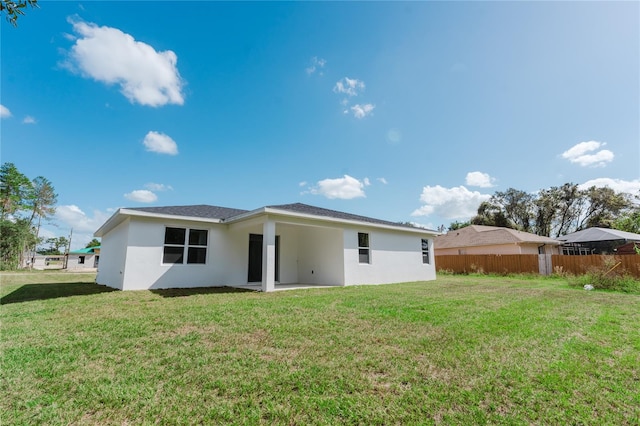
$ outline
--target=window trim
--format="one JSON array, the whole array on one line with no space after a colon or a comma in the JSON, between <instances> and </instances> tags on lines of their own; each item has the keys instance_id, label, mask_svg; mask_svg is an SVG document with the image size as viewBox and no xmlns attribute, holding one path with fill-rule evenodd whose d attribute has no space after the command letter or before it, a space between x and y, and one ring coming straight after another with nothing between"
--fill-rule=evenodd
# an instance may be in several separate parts
<instances>
[{"instance_id":1,"label":"window trim","mask_svg":"<svg viewBox=\"0 0 640 426\"><path fill-rule=\"evenodd\" d=\"M165 226L165 233L163 247L163 252L161 262L162 265L206 265L207 263L209 235L209 230L207 229L192 228L175 226ZM184 231L184 238L181 245L177 242L167 243L167 229L175 229ZM167 248L182 248L182 254L179 261L175 262L169 262L165 261L166 251ZM192 231L197 231L204 232L205 238L205 244L192 244L191 239ZM190 261L190 253L192 253L192 249L204 249L204 256L202 262Z\"/></svg>"},{"instance_id":2,"label":"window trim","mask_svg":"<svg viewBox=\"0 0 640 426\"><path fill-rule=\"evenodd\" d=\"M165 230L163 244L163 248L162 265L171 265L184 264L184 257L187 234L187 228L172 226L165 226ZM178 230L184 231L184 235L182 241L182 245L175 242L167 243L167 234L169 229ZM182 248L182 255L179 262L166 261L167 252L166 251L167 248ZM178 253L172 253L172 255L176 255Z\"/></svg>"},{"instance_id":3,"label":"window trim","mask_svg":"<svg viewBox=\"0 0 640 426\"><path fill-rule=\"evenodd\" d=\"M188 235L186 238L186 245L185 250L187 255L186 258L186 264L206 264L207 259L208 237L208 230L204 229L196 229L188 228ZM190 259L191 248L200 250L204 249L204 262L191 262ZM193 231L204 232L205 238L205 244L191 244L191 235Z\"/></svg>"},{"instance_id":4,"label":"window trim","mask_svg":"<svg viewBox=\"0 0 640 426\"><path fill-rule=\"evenodd\" d=\"M363 232L357 232L358 258L358 263L361 265L371 264L371 247L370 234ZM360 245L360 235L366 235L366 245ZM364 253L366 250L367 261L365 262L361 261L361 257Z\"/></svg>"},{"instance_id":5,"label":"window trim","mask_svg":"<svg viewBox=\"0 0 640 426\"><path fill-rule=\"evenodd\" d=\"M430 250L429 247L429 239L422 238L421 241L422 262L422 264L431 264ZM425 263L425 255L427 260ZM426 243L426 250L425 247L425 241Z\"/></svg>"}]
</instances>

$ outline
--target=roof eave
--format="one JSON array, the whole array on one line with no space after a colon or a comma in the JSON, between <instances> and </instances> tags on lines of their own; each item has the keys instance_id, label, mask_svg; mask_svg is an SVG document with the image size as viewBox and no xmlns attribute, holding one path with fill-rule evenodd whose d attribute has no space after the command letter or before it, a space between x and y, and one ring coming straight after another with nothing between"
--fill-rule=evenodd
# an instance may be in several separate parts
<instances>
[{"instance_id":1,"label":"roof eave","mask_svg":"<svg viewBox=\"0 0 640 426\"><path fill-rule=\"evenodd\" d=\"M124 209L119 209L94 232L93 236L100 238L112 229L121 223L126 218L119 213Z\"/></svg>"},{"instance_id":2,"label":"roof eave","mask_svg":"<svg viewBox=\"0 0 640 426\"><path fill-rule=\"evenodd\" d=\"M129 216L146 217L152 218L167 219L177 220L192 221L196 221L212 223L220 223L223 221L218 218L209 218L194 216L189 216L159 213L148 212L140 210L124 209L120 209L120 212Z\"/></svg>"},{"instance_id":3,"label":"roof eave","mask_svg":"<svg viewBox=\"0 0 640 426\"><path fill-rule=\"evenodd\" d=\"M222 219L212 218L208 218L157 213L143 211L124 208L120 208L94 233L94 237L101 237L112 229L118 225L128 217L139 217L176 220L189 221L194 221L210 223L221 223Z\"/></svg>"},{"instance_id":4,"label":"roof eave","mask_svg":"<svg viewBox=\"0 0 640 426\"><path fill-rule=\"evenodd\" d=\"M521 241L516 243L519 244L529 244L548 245L561 245L564 243L557 241L553 240L555 241Z\"/></svg>"},{"instance_id":5,"label":"roof eave","mask_svg":"<svg viewBox=\"0 0 640 426\"><path fill-rule=\"evenodd\" d=\"M338 224L347 224L351 225L372 227L376 228L394 230L399 230L412 233L425 234L435 236L440 234L436 231L423 228L411 228L404 226L396 226L364 221L337 218L290 211L271 207L264 207L232 217L225 221L227 223L237 222L262 215L276 215L296 218L301 219L314 220Z\"/></svg>"}]
</instances>

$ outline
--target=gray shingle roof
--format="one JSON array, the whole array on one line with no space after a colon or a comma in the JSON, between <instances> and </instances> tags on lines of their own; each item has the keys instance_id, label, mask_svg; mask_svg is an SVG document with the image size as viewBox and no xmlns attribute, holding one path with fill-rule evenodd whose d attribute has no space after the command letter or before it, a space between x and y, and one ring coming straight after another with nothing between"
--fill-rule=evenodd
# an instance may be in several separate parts
<instances>
[{"instance_id":1,"label":"gray shingle roof","mask_svg":"<svg viewBox=\"0 0 640 426\"><path fill-rule=\"evenodd\" d=\"M128 208L127 210L139 211L158 214L210 219L229 220L236 216L251 212L246 210L207 205L188 205L186 206L146 207ZM411 228L416 229L408 225L339 211L322 208L301 203L265 206L266 208L282 210L289 212L305 214L315 216L347 220L358 221L368 223Z\"/></svg>"},{"instance_id":2,"label":"gray shingle roof","mask_svg":"<svg viewBox=\"0 0 640 426\"><path fill-rule=\"evenodd\" d=\"M237 215L248 212L246 210L208 205L188 205L186 206L147 207L132 208L128 208L128 210L132 210L160 214L179 216L224 220Z\"/></svg>"},{"instance_id":3,"label":"gray shingle roof","mask_svg":"<svg viewBox=\"0 0 640 426\"><path fill-rule=\"evenodd\" d=\"M558 240L559 240L569 243L588 242L621 240L630 241L640 241L640 234L632 233L613 229L593 227L594 228L589 228L559 237Z\"/></svg>"},{"instance_id":4,"label":"gray shingle roof","mask_svg":"<svg viewBox=\"0 0 640 426\"><path fill-rule=\"evenodd\" d=\"M277 209L316 216L326 217L364 222L369 223L405 227L415 229L414 227L396 222L394 222L358 215L322 208L301 203L292 203L294 204L274 205L268 206L266 208Z\"/></svg>"}]
</instances>

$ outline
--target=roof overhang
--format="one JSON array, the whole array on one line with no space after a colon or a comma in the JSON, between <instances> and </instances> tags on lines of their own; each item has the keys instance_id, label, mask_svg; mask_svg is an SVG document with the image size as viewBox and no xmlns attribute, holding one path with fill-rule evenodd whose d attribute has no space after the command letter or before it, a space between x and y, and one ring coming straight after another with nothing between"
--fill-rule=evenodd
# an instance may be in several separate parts
<instances>
[{"instance_id":1,"label":"roof overhang","mask_svg":"<svg viewBox=\"0 0 640 426\"><path fill-rule=\"evenodd\" d=\"M553 240L551 241L526 241L518 242L518 244L537 244L538 246L551 245L556 245L558 246L563 244L563 242Z\"/></svg>"},{"instance_id":2,"label":"roof overhang","mask_svg":"<svg viewBox=\"0 0 640 426\"><path fill-rule=\"evenodd\" d=\"M149 212L124 208L120 208L97 230L93 233L95 237L101 237L130 217L138 217L175 220L192 221L210 223L221 223L222 220L215 218L206 218L190 216L183 216L166 214Z\"/></svg>"},{"instance_id":3,"label":"roof overhang","mask_svg":"<svg viewBox=\"0 0 640 426\"><path fill-rule=\"evenodd\" d=\"M348 225L390 230L399 231L424 235L435 236L441 234L436 231L423 228L412 228L405 226L397 226L371 222L348 219L336 218L331 217L297 212L269 207L263 207L233 217L223 221L229 224L236 223L264 216L268 216L313 221L335 226L340 225Z\"/></svg>"},{"instance_id":4,"label":"roof overhang","mask_svg":"<svg viewBox=\"0 0 640 426\"><path fill-rule=\"evenodd\" d=\"M118 209L93 235L100 238L126 220L133 217L185 221L218 224L232 224L262 217L264 216L269 217L280 218L279 222L286 218L302 221L311 221L323 224L326 226L334 226L347 225L390 230L423 235L434 236L440 235L439 232L420 227L412 228L407 226L395 225L339 218L296 212L270 207L264 207L234 216L225 220L214 218L206 218L190 216L184 216L149 212L124 208Z\"/></svg>"}]
</instances>

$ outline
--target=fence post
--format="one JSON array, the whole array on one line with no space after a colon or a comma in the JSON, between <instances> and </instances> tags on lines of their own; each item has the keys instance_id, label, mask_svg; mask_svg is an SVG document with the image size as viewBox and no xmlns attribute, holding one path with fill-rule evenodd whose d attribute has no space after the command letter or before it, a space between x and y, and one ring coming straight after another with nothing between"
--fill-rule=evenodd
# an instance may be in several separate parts
<instances>
[{"instance_id":1,"label":"fence post","mask_svg":"<svg viewBox=\"0 0 640 426\"><path fill-rule=\"evenodd\" d=\"M552 267L551 254L539 254L538 257L539 267L539 271L540 275L550 275L552 272Z\"/></svg>"}]
</instances>

